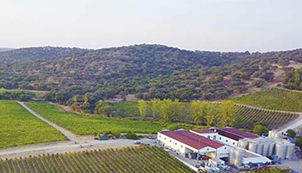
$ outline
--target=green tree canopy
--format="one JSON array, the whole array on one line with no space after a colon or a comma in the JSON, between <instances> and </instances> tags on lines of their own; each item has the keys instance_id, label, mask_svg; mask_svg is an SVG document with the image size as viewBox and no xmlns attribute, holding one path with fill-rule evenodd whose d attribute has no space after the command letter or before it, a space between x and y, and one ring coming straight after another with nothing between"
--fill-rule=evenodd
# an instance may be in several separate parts
<instances>
[{"instance_id":1,"label":"green tree canopy","mask_svg":"<svg viewBox=\"0 0 302 173\"><path fill-rule=\"evenodd\" d=\"M254 133L258 135L262 135L264 133L268 133L269 129L266 127L262 125L259 124L255 126L253 130Z\"/></svg>"}]
</instances>

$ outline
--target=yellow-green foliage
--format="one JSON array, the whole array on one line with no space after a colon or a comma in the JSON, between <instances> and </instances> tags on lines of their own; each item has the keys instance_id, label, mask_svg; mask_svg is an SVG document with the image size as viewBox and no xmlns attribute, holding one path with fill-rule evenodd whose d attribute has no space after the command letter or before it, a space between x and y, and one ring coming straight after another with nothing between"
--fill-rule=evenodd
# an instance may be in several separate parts
<instances>
[{"instance_id":1,"label":"yellow-green foliage","mask_svg":"<svg viewBox=\"0 0 302 173\"><path fill-rule=\"evenodd\" d=\"M23 145L30 144L42 143L55 141L66 140L66 137L61 134L61 133L51 126L40 120L31 114L15 101L8 101L0 100L0 148L3 148Z\"/></svg>"},{"instance_id":2,"label":"yellow-green foliage","mask_svg":"<svg viewBox=\"0 0 302 173\"><path fill-rule=\"evenodd\" d=\"M0 171L4 173L19 172L58 172L62 173L73 172L94 172L92 173L101 172L135 173L137 172L152 173L156 172L169 173L190 173L195 172L178 160L170 155L159 147L151 146L153 147L143 146L138 147L130 147L116 150L112 149L88 151L73 153L58 154L54 155L34 157L4 161L0 160Z\"/></svg>"},{"instance_id":3,"label":"yellow-green foliage","mask_svg":"<svg viewBox=\"0 0 302 173\"><path fill-rule=\"evenodd\" d=\"M86 135L90 134L101 133L109 131L114 132L126 132L149 133L156 133L161 130L165 129L169 124L161 123L157 122L139 121L135 121L123 119L110 118L97 116L87 115L78 114L65 112L58 106L53 105L46 103L27 103L27 105L41 115L53 122L79 135ZM191 126L181 126L186 129L194 127Z\"/></svg>"},{"instance_id":4,"label":"yellow-green foliage","mask_svg":"<svg viewBox=\"0 0 302 173\"><path fill-rule=\"evenodd\" d=\"M264 91L253 94L251 94L244 96L232 99L234 101L237 103L250 105L264 108L276 110L291 111L298 112L302 112L302 93L294 92L287 91L279 89L272 89Z\"/></svg>"}]
</instances>

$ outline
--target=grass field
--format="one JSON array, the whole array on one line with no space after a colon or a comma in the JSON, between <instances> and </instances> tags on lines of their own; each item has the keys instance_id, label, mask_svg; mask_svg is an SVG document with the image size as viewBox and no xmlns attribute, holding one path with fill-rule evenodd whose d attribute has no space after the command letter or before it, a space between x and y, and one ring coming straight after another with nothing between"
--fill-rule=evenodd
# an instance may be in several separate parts
<instances>
[{"instance_id":1,"label":"grass field","mask_svg":"<svg viewBox=\"0 0 302 173\"><path fill-rule=\"evenodd\" d=\"M253 94L251 94L244 96L232 99L234 101L237 103L255 106L268 109L277 110L289 111L298 112L302 112L302 93L292 92L279 89L272 89L264 91Z\"/></svg>"},{"instance_id":2,"label":"grass field","mask_svg":"<svg viewBox=\"0 0 302 173\"><path fill-rule=\"evenodd\" d=\"M159 147L154 147L142 146L140 147L131 147L115 150L112 149L102 150L87 151L79 153L69 153L52 155L10 160L5 160L7 161L0 160L0 172L6 173L17 172L37 172L41 173L45 172L72 173L76 172L78 173L91 172L110 173L108 172L123 173L129 172L136 173L149 173L153 172L170 173L191 173L192 171L180 161L170 155Z\"/></svg>"},{"instance_id":3,"label":"grass field","mask_svg":"<svg viewBox=\"0 0 302 173\"><path fill-rule=\"evenodd\" d=\"M0 148L4 148L23 145L30 144L42 143L55 141L66 140L66 137L62 135L62 134L51 126L45 123L34 116L28 112L20 105L14 101L8 101L0 100Z\"/></svg>"},{"instance_id":4,"label":"grass field","mask_svg":"<svg viewBox=\"0 0 302 173\"><path fill-rule=\"evenodd\" d=\"M61 107L53 105L46 103L27 103L25 104L31 108L42 116L55 123L73 132L78 135L83 135L96 134L109 131L114 132L127 132L129 131L139 133L156 133L161 130L165 129L170 124L159 123L161 122L140 121L136 121L124 119L110 118L105 118L97 116L76 114L74 113L64 112ZM193 128L193 126L187 125L182 125L183 129L188 129Z\"/></svg>"}]
</instances>

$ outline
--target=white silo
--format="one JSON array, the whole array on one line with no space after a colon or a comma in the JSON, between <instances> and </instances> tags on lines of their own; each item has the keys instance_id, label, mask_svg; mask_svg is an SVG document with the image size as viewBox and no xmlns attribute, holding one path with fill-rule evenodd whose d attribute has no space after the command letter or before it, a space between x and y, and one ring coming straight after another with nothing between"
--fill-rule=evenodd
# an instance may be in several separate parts
<instances>
[{"instance_id":1,"label":"white silo","mask_svg":"<svg viewBox=\"0 0 302 173\"><path fill-rule=\"evenodd\" d=\"M263 150L262 155L264 156L268 156L268 151L270 147L270 144L267 140L264 144L263 142Z\"/></svg>"},{"instance_id":2,"label":"white silo","mask_svg":"<svg viewBox=\"0 0 302 173\"><path fill-rule=\"evenodd\" d=\"M278 142L277 144L276 142L276 155L283 160L286 158L287 150L287 146L286 144L282 142Z\"/></svg>"},{"instance_id":3,"label":"white silo","mask_svg":"<svg viewBox=\"0 0 302 173\"><path fill-rule=\"evenodd\" d=\"M248 147L249 141L246 139L240 139L238 143L238 146L242 148L247 149Z\"/></svg>"},{"instance_id":4,"label":"white silo","mask_svg":"<svg viewBox=\"0 0 302 173\"><path fill-rule=\"evenodd\" d=\"M275 146L276 142L273 138L269 138L269 145L270 143L267 156L269 157L273 155L274 153Z\"/></svg>"},{"instance_id":5,"label":"white silo","mask_svg":"<svg viewBox=\"0 0 302 173\"><path fill-rule=\"evenodd\" d=\"M268 137L273 137L273 133L274 132L270 131L269 130Z\"/></svg>"},{"instance_id":6,"label":"white silo","mask_svg":"<svg viewBox=\"0 0 302 173\"><path fill-rule=\"evenodd\" d=\"M243 158L243 151L241 150L235 150L235 154L234 165L238 167L242 166Z\"/></svg>"},{"instance_id":7,"label":"white silo","mask_svg":"<svg viewBox=\"0 0 302 173\"><path fill-rule=\"evenodd\" d=\"M257 147L256 153L261 154L262 154L263 150L263 143L259 143L258 142Z\"/></svg>"},{"instance_id":8,"label":"white silo","mask_svg":"<svg viewBox=\"0 0 302 173\"><path fill-rule=\"evenodd\" d=\"M290 159L294 159L293 158L294 153L295 145L291 143L288 143L287 148L286 158Z\"/></svg>"},{"instance_id":9,"label":"white silo","mask_svg":"<svg viewBox=\"0 0 302 173\"><path fill-rule=\"evenodd\" d=\"M250 140L248 150L253 151L251 152L256 152L257 150L257 144L255 142L251 142Z\"/></svg>"},{"instance_id":10,"label":"white silo","mask_svg":"<svg viewBox=\"0 0 302 173\"><path fill-rule=\"evenodd\" d=\"M233 148L230 149L229 160L229 164L234 164L235 154L235 152Z\"/></svg>"}]
</instances>

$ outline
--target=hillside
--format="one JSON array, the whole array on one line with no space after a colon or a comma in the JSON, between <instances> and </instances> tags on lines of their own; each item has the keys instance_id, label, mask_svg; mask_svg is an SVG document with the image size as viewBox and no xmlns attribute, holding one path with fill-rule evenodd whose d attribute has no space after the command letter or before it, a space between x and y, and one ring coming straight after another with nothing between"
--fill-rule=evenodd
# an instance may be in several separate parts
<instances>
[{"instance_id":1,"label":"hillside","mask_svg":"<svg viewBox=\"0 0 302 173\"><path fill-rule=\"evenodd\" d=\"M302 93L297 92L293 92L274 88L276 89L265 90L267 91L258 92L254 94L251 94L236 98L231 99L237 103L255 106L268 109L277 110L287 111L298 112L302 112Z\"/></svg>"},{"instance_id":2,"label":"hillside","mask_svg":"<svg viewBox=\"0 0 302 173\"><path fill-rule=\"evenodd\" d=\"M47 95L47 99L64 104L71 104L73 96L79 95L78 100L82 102L84 94L89 98L90 110L93 110L93 106L98 100L103 99L108 100L116 98L126 99L126 96L130 94L135 96L140 99L161 98L179 99L182 101L190 101L194 99L213 100L222 99L244 93L251 88L256 88L254 81L274 82L275 73L276 69L285 73L285 69L280 68L289 66L290 62L302 62L302 49L289 51L264 53L234 52L225 53L221 52L190 51L159 45L149 45L143 44L139 45L95 50L72 48L48 47L27 48L19 49L0 53L0 58L1 62L0 67L0 88L13 89L19 88L24 89L35 90L54 91Z\"/></svg>"},{"instance_id":3,"label":"hillside","mask_svg":"<svg viewBox=\"0 0 302 173\"><path fill-rule=\"evenodd\" d=\"M13 50L13 48L0 48L0 52L3 52Z\"/></svg>"}]
</instances>

